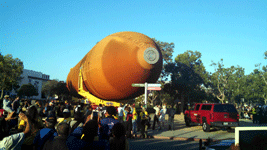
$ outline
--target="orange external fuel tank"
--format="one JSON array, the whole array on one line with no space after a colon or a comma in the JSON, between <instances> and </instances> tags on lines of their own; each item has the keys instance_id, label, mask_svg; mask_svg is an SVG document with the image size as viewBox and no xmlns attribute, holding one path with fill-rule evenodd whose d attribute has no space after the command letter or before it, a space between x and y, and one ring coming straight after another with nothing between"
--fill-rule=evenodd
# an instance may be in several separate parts
<instances>
[{"instance_id":1,"label":"orange external fuel tank","mask_svg":"<svg viewBox=\"0 0 267 150\"><path fill-rule=\"evenodd\" d=\"M117 101L134 98L144 93L144 88L131 87L133 83L155 83L159 78L162 68L163 63L162 54L156 43L149 37L143 34L135 32L117 32L106 37L96 44L75 67L70 70L67 79L67 86L71 93L78 94L78 84L80 69L83 81L83 89L89 92L93 95L101 99L109 101Z\"/></svg>"}]
</instances>

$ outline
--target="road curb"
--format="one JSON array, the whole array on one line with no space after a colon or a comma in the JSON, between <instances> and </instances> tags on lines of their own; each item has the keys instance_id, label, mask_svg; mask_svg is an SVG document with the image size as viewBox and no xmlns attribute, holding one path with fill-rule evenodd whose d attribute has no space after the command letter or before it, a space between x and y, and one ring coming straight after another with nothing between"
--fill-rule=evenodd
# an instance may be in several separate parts
<instances>
[{"instance_id":1,"label":"road curb","mask_svg":"<svg viewBox=\"0 0 267 150\"><path fill-rule=\"evenodd\" d=\"M192 138L178 137L172 137L158 136L148 136L151 138L155 139L170 140L186 141L198 141L202 140L202 142L206 142L208 141L213 142L217 142L225 140L230 140L228 139L217 139L217 140L206 138L208 139ZM139 135L138 137L140 137Z\"/></svg>"}]
</instances>

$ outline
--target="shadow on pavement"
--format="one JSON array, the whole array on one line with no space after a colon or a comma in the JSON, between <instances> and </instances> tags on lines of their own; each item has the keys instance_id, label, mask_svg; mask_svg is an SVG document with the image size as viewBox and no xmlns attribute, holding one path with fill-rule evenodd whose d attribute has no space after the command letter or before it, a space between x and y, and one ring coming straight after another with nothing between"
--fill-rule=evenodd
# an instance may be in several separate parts
<instances>
[{"instance_id":1,"label":"shadow on pavement","mask_svg":"<svg viewBox=\"0 0 267 150\"><path fill-rule=\"evenodd\" d=\"M130 145L130 149L134 149L132 150L139 149L143 149L160 150L166 150L164 149L171 150L175 150L173 149L180 150L197 150L199 149L199 145L198 142L194 141L183 141L169 140L153 139L149 139L143 140L145 139L141 139L137 140L129 140Z\"/></svg>"}]
</instances>

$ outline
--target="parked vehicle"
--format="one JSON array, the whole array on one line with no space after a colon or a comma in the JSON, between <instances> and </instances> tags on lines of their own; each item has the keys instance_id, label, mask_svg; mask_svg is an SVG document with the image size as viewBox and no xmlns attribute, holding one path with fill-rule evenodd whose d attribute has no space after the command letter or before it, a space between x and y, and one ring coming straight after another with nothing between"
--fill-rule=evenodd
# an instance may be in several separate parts
<instances>
[{"instance_id":1,"label":"parked vehicle","mask_svg":"<svg viewBox=\"0 0 267 150\"><path fill-rule=\"evenodd\" d=\"M207 103L196 103L190 110L186 110L185 113L184 117L186 126L190 126L192 124L202 125L203 131L205 132L209 132L212 127L225 128L229 131L230 131L232 126L233 127L239 126L239 115L234 105L230 104L223 104L215 103L211 104Z\"/></svg>"}]
</instances>

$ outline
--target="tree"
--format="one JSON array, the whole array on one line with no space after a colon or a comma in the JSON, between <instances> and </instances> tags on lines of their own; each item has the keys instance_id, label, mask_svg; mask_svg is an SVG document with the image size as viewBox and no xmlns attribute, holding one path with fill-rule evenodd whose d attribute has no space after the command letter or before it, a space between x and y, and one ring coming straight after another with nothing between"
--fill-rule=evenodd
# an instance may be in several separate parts
<instances>
[{"instance_id":1,"label":"tree","mask_svg":"<svg viewBox=\"0 0 267 150\"><path fill-rule=\"evenodd\" d=\"M18 91L18 96L27 96L27 98L30 98L32 96L37 96L38 95L38 91L37 90L34 86L34 84L33 86L30 82L29 84L23 84Z\"/></svg>"},{"instance_id":2,"label":"tree","mask_svg":"<svg viewBox=\"0 0 267 150\"><path fill-rule=\"evenodd\" d=\"M211 75L211 79L213 86L213 92L214 96L218 99L223 103L224 103L226 94L226 92L228 84L228 80L231 74L231 70L229 69L224 68L223 59L221 59L217 64L213 62L212 62L211 66L214 66L215 70L215 72Z\"/></svg>"},{"instance_id":3,"label":"tree","mask_svg":"<svg viewBox=\"0 0 267 150\"><path fill-rule=\"evenodd\" d=\"M228 101L229 99L231 103L236 103L236 100L240 100L239 97L242 93L243 95L243 87L245 86L244 79L244 68L243 68L239 66L235 67L233 66L232 65L230 69L232 73L229 78L229 79L228 83L229 82L227 94ZM236 98L238 97L238 99L234 99Z\"/></svg>"},{"instance_id":4,"label":"tree","mask_svg":"<svg viewBox=\"0 0 267 150\"><path fill-rule=\"evenodd\" d=\"M23 72L23 63L20 59L16 58L14 60L11 54L6 54L8 55L2 56L0 53L0 86L1 94L0 99L4 98L3 97L4 90L12 90L13 87L18 87L19 82L21 79L21 77L20 77Z\"/></svg>"},{"instance_id":5,"label":"tree","mask_svg":"<svg viewBox=\"0 0 267 150\"><path fill-rule=\"evenodd\" d=\"M64 100L64 98L68 98L70 95L68 88L66 87L66 83L63 81L61 81L57 83L55 89L54 88L55 94L57 94L59 97L59 99Z\"/></svg>"},{"instance_id":6,"label":"tree","mask_svg":"<svg viewBox=\"0 0 267 150\"><path fill-rule=\"evenodd\" d=\"M46 95L47 99L48 99L54 95L56 94L56 90L55 90L57 86L58 82L57 80L49 80L51 81L47 81L47 82L43 84L42 89L42 93L44 93Z\"/></svg>"},{"instance_id":7,"label":"tree","mask_svg":"<svg viewBox=\"0 0 267 150\"><path fill-rule=\"evenodd\" d=\"M182 106L184 106L185 99L189 100L196 96L194 96L196 90L201 86L206 85L207 81L208 75L203 64L201 60L201 53L197 51L194 52L189 50L182 54L179 54L175 59L175 63L171 63L166 65L166 72L170 73L171 77L171 83L167 85L166 86L168 93L172 97L175 99L177 96L180 97Z\"/></svg>"},{"instance_id":8,"label":"tree","mask_svg":"<svg viewBox=\"0 0 267 150\"><path fill-rule=\"evenodd\" d=\"M254 66L259 68L257 69L255 69L254 72L255 76L257 74L260 81L258 83L261 87L261 92L259 92L260 96L260 97L264 99L265 105L267 102L267 93L266 95L267 91L267 66L262 66L262 69L261 67L261 63L257 64ZM264 54L264 59L267 59L267 50Z\"/></svg>"},{"instance_id":9,"label":"tree","mask_svg":"<svg viewBox=\"0 0 267 150\"><path fill-rule=\"evenodd\" d=\"M173 54L172 56L174 49L174 43L171 42L171 43L159 41L154 38L152 38L158 46L161 51L163 58L163 67L162 72L159 79L160 83L162 81L166 81L168 79L169 73L165 71L165 65L170 64L168 63L172 63L172 58Z\"/></svg>"}]
</instances>

